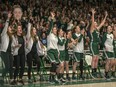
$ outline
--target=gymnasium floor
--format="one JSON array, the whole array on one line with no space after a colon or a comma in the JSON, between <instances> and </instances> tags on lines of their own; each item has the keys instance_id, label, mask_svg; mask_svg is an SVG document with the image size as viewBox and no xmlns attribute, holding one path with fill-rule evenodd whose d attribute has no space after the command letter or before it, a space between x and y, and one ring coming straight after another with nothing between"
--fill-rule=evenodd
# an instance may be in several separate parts
<instances>
[{"instance_id":1,"label":"gymnasium floor","mask_svg":"<svg viewBox=\"0 0 116 87\"><path fill-rule=\"evenodd\" d=\"M82 84L70 85L57 86L54 87L116 87L116 82L110 82L108 83L100 83L88 84ZM51 87L50 85L49 87Z\"/></svg>"},{"instance_id":2,"label":"gymnasium floor","mask_svg":"<svg viewBox=\"0 0 116 87\"><path fill-rule=\"evenodd\" d=\"M32 84L33 83L28 84L26 80L25 83L25 85L23 86L19 84L15 86L7 85L9 84L4 84L4 86L0 86L1 87L116 87L116 79L107 80L103 79L96 79L92 80L94 79L89 80L87 79L83 81L81 80L71 81L64 84L50 84L50 83L46 81L44 82L45 81L42 82L38 81Z\"/></svg>"}]
</instances>

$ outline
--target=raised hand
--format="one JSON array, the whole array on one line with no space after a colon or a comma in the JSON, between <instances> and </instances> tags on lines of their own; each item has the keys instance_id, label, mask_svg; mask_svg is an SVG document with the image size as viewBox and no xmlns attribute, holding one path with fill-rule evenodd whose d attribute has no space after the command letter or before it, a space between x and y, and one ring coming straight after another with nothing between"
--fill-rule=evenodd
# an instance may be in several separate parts
<instances>
[{"instance_id":1,"label":"raised hand","mask_svg":"<svg viewBox=\"0 0 116 87\"><path fill-rule=\"evenodd\" d=\"M81 33L84 37L85 32L84 28L82 31L81 29Z\"/></svg>"},{"instance_id":2,"label":"raised hand","mask_svg":"<svg viewBox=\"0 0 116 87\"><path fill-rule=\"evenodd\" d=\"M105 12L105 16L108 16L108 12L106 10Z\"/></svg>"},{"instance_id":3,"label":"raised hand","mask_svg":"<svg viewBox=\"0 0 116 87\"><path fill-rule=\"evenodd\" d=\"M95 9L92 8L91 10L92 14L95 14L96 13Z\"/></svg>"},{"instance_id":4,"label":"raised hand","mask_svg":"<svg viewBox=\"0 0 116 87\"><path fill-rule=\"evenodd\" d=\"M52 19L53 18L55 17L55 13L53 12L51 12Z\"/></svg>"}]
</instances>

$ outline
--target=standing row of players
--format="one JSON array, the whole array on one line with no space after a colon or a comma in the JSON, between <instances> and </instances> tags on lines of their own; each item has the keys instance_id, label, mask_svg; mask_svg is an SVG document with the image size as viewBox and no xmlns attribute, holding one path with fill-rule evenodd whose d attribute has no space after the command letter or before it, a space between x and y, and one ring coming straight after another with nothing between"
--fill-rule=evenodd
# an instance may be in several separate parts
<instances>
[{"instance_id":1,"label":"standing row of players","mask_svg":"<svg viewBox=\"0 0 116 87\"><path fill-rule=\"evenodd\" d=\"M37 73L40 69L40 51L44 49L43 45L39 39L36 28L32 26L33 25L29 22L27 27L27 31L26 36L23 32L23 29L21 24L20 21L22 15L22 11L20 7L18 7L18 6L14 8L13 13L14 18L18 21L18 23L15 31L13 31L13 24L10 24L10 19L12 15L9 11L8 18L6 21L5 26L2 32L1 37L1 58L5 65L5 67L2 71L2 78L0 82L2 85L4 82L4 78L9 71L10 79L11 79L10 83L14 85L18 83L19 82L24 85L23 77L24 73L26 59L27 57L28 74L28 78L29 82L32 82L31 78L32 64L34 58L36 60L37 68ZM70 81L69 70L69 56L68 51L69 49L73 49L73 50L75 57L74 59L72 79L76 79L76 74L75 76L76 70L76 66L77 68L78 63L80 63L80 68L79 66L80 72L80 78L84 79L83 74L83 66L84 48L84 44L86 44L85 37L86 37L86 33L84 28L80 28L79 24L71 31L64 32L62 29L57 29L57 28L54 24L53 20L55 19L55 12L50 12L51 16L49 29L47 32L47 52L48 58L51 64L49 81L53 83L56 82L65 82L64 77L63 79L64 70L64 66L66 70L66 79ZM115 61L116 55L116 25L113 26L115 27L111 27L110 24L107 28L107 32L104 34L103 39L103 45L105 53L106 61L105 72L105 76L108 80L109 76L108 73L111 69L113 77L115 75L115 71L116 59ZM91 63L92 69L92 77L96 77L99 55L99 31L104 24L108 14L107 15L107 11L104 18L98 27L97 23L94 21L94 17L95 11L94 9L91 10L92 14L92 22L90 30L90 50L92 54L92 65ZM13 72L13 60L15 69ZM56 79L56 74L58 79L57 81ZM17 78L19 78L18 82Z\"/></svg>"}]
</instances>

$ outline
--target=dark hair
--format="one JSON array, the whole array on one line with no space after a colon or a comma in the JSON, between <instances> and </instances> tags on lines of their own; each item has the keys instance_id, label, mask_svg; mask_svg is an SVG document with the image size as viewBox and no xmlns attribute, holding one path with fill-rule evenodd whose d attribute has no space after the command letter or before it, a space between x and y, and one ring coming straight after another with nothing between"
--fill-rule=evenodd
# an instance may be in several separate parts
<instances>
[{"instance_id":1,"label":"dark hair","mask_svg":"<svg viewBox=\"0 0 116 87\"><path fill-rule=\"evenodd\" d=\"M59 35L60 30L64 30L61 28L59 30L58 28L57 35Z\"/></svg>"},{"instance_id":2,"label":"dark hair","mask_svg":"<svg viewBox=\"0 0 116 87\"><path fill-rule=\"evenodd\" d=\"M33 41L38 41L38 39L39 37L37 35L33 35L33 29L35 29L36 30L36 28L34 26L31 27L31 31L30 31L31 37L33 39ZM37 38L38 37L38 38Z\"/></svg>"},{"instance_id":3,"label":"dark hair","mask_svg":"<svg viewBox=\"0 0 116 87\"><path fill-rule=\"evenodd\" d=\"M21 23L19 23L18 25L17 23L16 29L14 31L14 35L17 35L18 26L21 26L21 29L22 27ZM26 35L25 34L23 31L23 28L22 31L21 37L22 36Z\"/></svg>"},{"instance_id":4,"label":"dark hair","mask_svg":"<svg viewBox=\"0 0 116 87\"><path fill-rule=\"evenodd\" d=\"M72 29L72 33L75 33L76 26Z\"/></svg>"},{"instance_id":5,"label":"dark hair","mask_svg":"<svg viewBox=\"0 0 116 87\"><path fill-rule=\"evenodd\" d=\"M76 27L79 26L80 28L80 25L77 25L72 29L72 33L76 33L75 29L78 28Z\"/></svg>"},{"instance_id":6,"label":"dark hair","mask_svg":"<svg viewBox=\"0 0 116 87\"><path fill-rule=\"evenodd\" d=\"M66 32L66 36L69 32L73 33L71 32L73 31L69 30L67 31Z\"/></svg>"}]
</instances>

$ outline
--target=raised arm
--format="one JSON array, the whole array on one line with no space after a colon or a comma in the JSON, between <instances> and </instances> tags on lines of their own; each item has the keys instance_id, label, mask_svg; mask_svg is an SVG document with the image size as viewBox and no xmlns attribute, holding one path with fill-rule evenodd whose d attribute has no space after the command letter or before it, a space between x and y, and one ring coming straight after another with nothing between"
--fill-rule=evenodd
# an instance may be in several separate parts
<instances>
[{"instance_id":1,"label":"raised arm","mask_svg":"<svg viewBox=\"0 0 116 87\"><path fill-rule=\"evenodd\" d=\"M107 11L106 13L105 11L105 16L101 23L100 24L97 28L99 31L101 28L104 24L108 15Z\"/></svg>"},{"instance_id":2,"label":"raised arm","mask_svg":"<svg viewBox=\"0 0 116 87\"><path fill-rule=\"evenodd\" d=\"M94 18L95 10L93 9L91 10L92 14L92 21L90 29L90 32L93 32L94 28L94 21L95 23Z\"/></svg>"},{"instance_id":3,"label":"raised arm","mask_svg":"<svg viewBox=\"0 0 116 87\"><path fill-rule=\"evenodd\" d=\"M9 21L12 15L10 11L8 14L8 18L7 19L3 30L1 34L2 35L6 34L7 32L8 27L9 25Z\"/></svg>"},{"instance_id":4,"label":"raised arm","mask_svg":"<svg viewBox=\"0 0 116 87\"><path fill-rule=\"evenodd\" d=\"M53 20L55 16L55 13L51 12L51 17L52 17L50 21L50 26L48 31L47 32L48 36L51 32L53 27Z\"/></svg>"},{"instance_id":5,"label":"raised arm","mask_svg":"<svg viewBox=\"0 0 116 87\"><path fill-rule=\"evenodd\" d=\"M89 21L87 21L87 25L85 29L88 30L89 25L90 25Z\"/></svg>"},{"instance_id":6,"label":"raised arm","mask_svg":"<svg viewBox=\"0 0 116 87\"><path fill-rule=\"evenodd\" d=\"M31 35L30 33L31 29L31 23L28 23L28 26L26 38L29 39Z\"/></svg>"}]
</instances>

